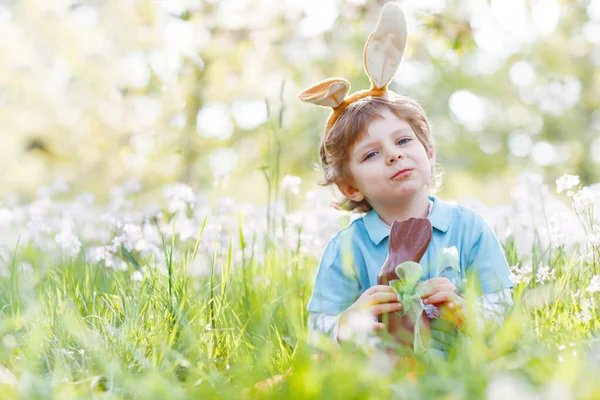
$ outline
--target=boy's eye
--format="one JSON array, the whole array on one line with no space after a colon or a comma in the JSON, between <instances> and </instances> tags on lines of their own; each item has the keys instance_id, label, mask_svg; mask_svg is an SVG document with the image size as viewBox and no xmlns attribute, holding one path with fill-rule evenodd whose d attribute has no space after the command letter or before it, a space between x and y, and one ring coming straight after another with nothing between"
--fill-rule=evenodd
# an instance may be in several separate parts
<instances>
[{"instance_id":1,"label":"boy's eye","mask_svg":"<svg viewBox=\"0 0 600 400\"><path fill-rule=\"evenodd\" d=\"M400 143L400 145L408 143L411 139L409 138L402 138L404 139L400 139L398 142L399 145Z\"/></svg>"},{"instance_id":2,"label":"boy's eye","mask_svg":"<svg viewBox=\"0 0 600 400\"><path fill-rule=\"evenodd\" d=\"M364 160L366 160L370 158L376 154L376 152L371 152L367 154L364 158Z\"/></svg>"}]
</instances>

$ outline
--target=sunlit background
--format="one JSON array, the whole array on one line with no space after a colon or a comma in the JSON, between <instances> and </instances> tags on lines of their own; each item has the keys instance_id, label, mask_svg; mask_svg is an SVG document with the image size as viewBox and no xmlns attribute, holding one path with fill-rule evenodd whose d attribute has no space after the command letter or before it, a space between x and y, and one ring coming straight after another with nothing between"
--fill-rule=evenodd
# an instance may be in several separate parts
<instances>
[{"instance_id":1,"label":"sunlit background","mask_svg":"<svg viewBox=\"0 0 600 400\"><path fill-rule=\"evenodd\" d=\"M103 196L112 187L134 179L149 189L181 181L212 196L227 196L265 203L267 183L262 168L274 157L277 139L280 143L280 175L301 176L303 192L314 188L321 174L313 168L327 110L299 102L296 93L320 80L337 75L350 80L353 92L369 86L362 64L362 48L384 1L341 0L217 0L193 1L123 0L115 1L3 0L0 6L0 196L7 205L34 197L39 190L57 181ZM464 1L423 0L401 2L409 20L408 53L390 89L415 98L424 106L432 123L440 161L445 173L442 197L474 196L492 205L504 202L517 175L524 170L540 173L550 182L567 172L578 175L584 185L600 181L600 0L478 0Z\"/></svg>"},{"instance_id":2,"label":"sunlit background","mask_svg":"<svg viewBox=\"0 0 600 400\"><path fill-rule=\"evenodd\" d=\"M414 0L402 2L409 24L408 52L390 89L417 99L428 112L445 177L440 197L476 210L496 233L510 267L514 307L499 330L478 318L476 297L470 304L464 344L450 363L432 363L416 355L394 361L380 351L333 345L325 348L325 358L315 357L307 346L307 308L319 259L334 233L356 216L330 208L331 191L317 187L321 175L314 167L328 110L298 101L299 91L334 75L348 79L354 92L368 87L361 51L385 1L368 0L88 0L0 0L0 392L3 398L51 399L110 398L178 399L201 398L352 398L361 397L529 399L600 399L600 340L600 0L470 0L450 1ZM255 396L246 390L276 384L273 392ZM365 325L355 324L354 331L366 335Z\"/></svg>"}]
</instances>

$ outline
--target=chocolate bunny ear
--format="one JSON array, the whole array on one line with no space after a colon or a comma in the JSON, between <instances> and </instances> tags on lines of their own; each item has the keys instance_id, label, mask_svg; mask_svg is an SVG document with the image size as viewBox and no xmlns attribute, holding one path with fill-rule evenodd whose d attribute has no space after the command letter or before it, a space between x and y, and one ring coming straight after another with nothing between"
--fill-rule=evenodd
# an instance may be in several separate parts
<instances>
[{"instance_id":1,"label":"chocolate bunny ear","mask_svg":"<svg viewBox=\"0 0 600 400\"><path fill-rule=\"evenodd\" d=\"M390 3L386 3L381 11L380 16L375 29L368 39L364 51L364 64L366 72L369 77L374 88L381 90L385 89L396 73L402 61L407 42L407 29L405 16L401 8L396 4Z\"/></svg>"},{"instance_id":2,"label":"chocolate bunny ear","mask_svg":"<svg viewBox=\"0 0 600 400\"><path fill-rule=\"evenodd\" d=\"M336 108L341 105L350 89L350 84L345 80L341 78L332 78L321 82L299 93L300 100L302 101L321 106L326 107Z\"/></svg>"}]
</instances>

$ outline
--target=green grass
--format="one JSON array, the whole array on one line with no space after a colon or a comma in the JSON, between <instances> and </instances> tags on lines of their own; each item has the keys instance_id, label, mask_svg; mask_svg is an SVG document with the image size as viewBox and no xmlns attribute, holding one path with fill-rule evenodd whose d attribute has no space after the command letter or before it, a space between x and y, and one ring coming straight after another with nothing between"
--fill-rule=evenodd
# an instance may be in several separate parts
<instances>
[{"instance_id":1,"label":"green grass","mask_svg":"<svg viewBox=\"0 0 600 400\"><path fill-rule=\"evenodd\" d=\"M240 264L231 264L232 246L215 258L210 275L192 279L186 271L195 249L181 250L180 258L167 256L166 273L148 268L143 281L132 281L133 262L129 271L117 271L79 259L50 263L42 253L30 248L17 249L9 276L0 279L0 364L6 368L0 375L0 398L101 398L181 399L186 398L345 398L482 398L490 382L501 382L502 376L517 389L521 379L541 394L562 385L576 398L600 399L600 343L594 337L600 327L595 310L589 322L579 321L580 301L573 295L579 288L584 295L592 275L600 273L598 264L565 264L564 253L553 251L556 280L547 284L519 285L514 293L516 306L501 330L486 333L473 324L469 333L471 340L458 349L451 362L402 364L395 368L384 368L380 353L333 347L322 360L315 360L306 344L306 304L309 298L316 261L289 250L269 249L264 263L256 263L251 256ZM291 369L291 373L269 390L256 390L254 384ZM33 271L18 271L19 260L26 260L34 266ZM517 257L507 245L508 260Z\"/></svg>"}]
</instances>

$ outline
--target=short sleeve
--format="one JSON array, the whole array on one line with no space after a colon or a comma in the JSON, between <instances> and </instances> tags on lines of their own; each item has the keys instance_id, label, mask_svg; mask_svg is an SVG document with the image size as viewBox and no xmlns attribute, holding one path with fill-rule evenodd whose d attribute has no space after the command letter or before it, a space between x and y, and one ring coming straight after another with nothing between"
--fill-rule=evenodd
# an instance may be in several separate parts
<instances>
[{"instance_id":1,"label":"short sleeve","mask_svg":"<svg viewBox=\"0 0 600 400\"><path fill-rule=\"evenodd\" d=\"M348 260L341 253L338 241L339 234L329 242L320 261L314 282L313 292L307 307L308 311L313 312L332 314L337 315L346 309L357 299L360 294L360 286L357 274L353 266L348 264L354 264L348 262L344 263L343 260Z\"/></svg>"},{"instance_id":2,"label":"short sleeve","mask_svg":"<svg viewBox=\"0 0 600 400\"><path fill-rule=\"evenodd\" d=\"M476 216L480 226L479 233L476 237L470 251L466 271L468 273L478 273L481 289L484 294L500 291L513 286L509 278L510 272L503 250L495 234L482 217Z\"/></svg>"}]
</instances>

